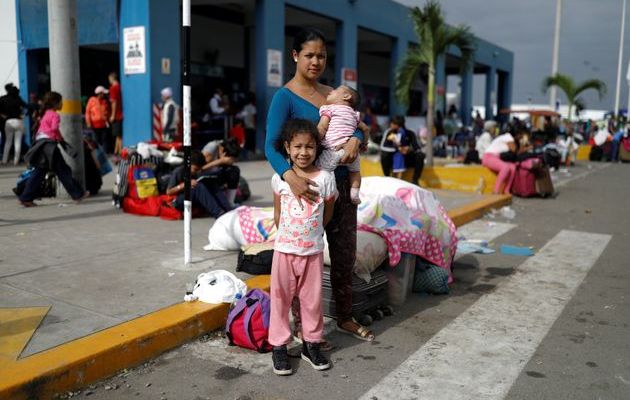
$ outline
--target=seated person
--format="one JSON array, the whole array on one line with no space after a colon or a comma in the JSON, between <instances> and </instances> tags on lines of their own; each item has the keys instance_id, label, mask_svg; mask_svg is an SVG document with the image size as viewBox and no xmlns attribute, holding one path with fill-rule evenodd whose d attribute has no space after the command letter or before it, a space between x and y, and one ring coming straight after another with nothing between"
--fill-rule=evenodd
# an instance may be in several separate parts
<instances>
[{"instance_id":1,"label":"seated person","mask_svg":"<svg viewBox=\"0 0 630 400\"><path fill-rule=\"evenodd\" d=\"M211 217L217 218L233 208L228 202L223 191L210 180L203 177L197 178L205 163L205 159L202 153L198 151L193 151L191 155L191 199L193 207L200 207L207 211ZM172 173L168 185L166 193L168 195L177 197L174 203L175 207L180 210L184 210L184 165L177 167ZM210 181L201 183L201 180L206 181Z\"/></svg>"},{"instance_id":2,"label":"seated person","mask_svg":"<svg viewBox=\"0 0 630 400\"><path fill-rule=\"evenodd\" d=\"M225 193L229 203L233 208L240 177L240 170L237 166L233 165L237 160L240 153L241 149L236 139L232 137L227 139L211 141L204 146L201 152L205 160L205 164L203 165L201 175L211 178L215 185L220 188L226 188Z\"/></svg>"}]
</instances>

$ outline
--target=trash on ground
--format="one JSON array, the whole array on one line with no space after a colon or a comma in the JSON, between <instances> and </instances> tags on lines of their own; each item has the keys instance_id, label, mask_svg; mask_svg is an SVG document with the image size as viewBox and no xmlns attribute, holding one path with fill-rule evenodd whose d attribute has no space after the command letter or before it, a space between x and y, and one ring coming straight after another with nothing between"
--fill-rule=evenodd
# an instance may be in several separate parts
<instances>
[{"instance_id":1,"label":"trash on ground","mask_svg":"<svg viewBox=\"0 0 630 400\"><path fill-rule=\"evenodd\" d=\"M515 218L516 216L516 211L510 207L509 206L505 206L500 209L500 214L505 218L510 220Z\"/></svg>"},{"instance_id":2,"label":"trash on ground","mask_svg":"<svg viewBox=\"0 0 630 400\"><path fill-rule=\"evenodd\" d=\"M488 247L488 242L481 240L459 240L457 246L457 254L470 254L474 253L485 254L491 254L495 252L495 250Z\"/></svg>"},{"instance_id":3,"label":"trash on ground","mask_svg":"<svg viewBox=\"0 0 630 400\"><path fill-rule=\"evenodd\" d=\"M508 245L501 245L500 250L501 254L520 256L530 256L534 255L534 251L530 248L528 247L524 247Z\"/></svg>"}]
</instances>

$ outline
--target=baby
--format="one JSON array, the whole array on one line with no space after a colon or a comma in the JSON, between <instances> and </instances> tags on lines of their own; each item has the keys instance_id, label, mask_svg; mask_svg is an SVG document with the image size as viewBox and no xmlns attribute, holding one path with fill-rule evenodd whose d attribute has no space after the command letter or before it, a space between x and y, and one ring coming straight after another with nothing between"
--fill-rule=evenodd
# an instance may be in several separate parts
<instances>
[{"instance_id":1,"label":"baby","mask_svg":"<svg viewBox=\"0 0 630 400\"><path fill-rule=\"evenodd\" d=\"M363 131L366 141L369 134L369 127L360 120L360 114L356 110L360 102L360 96L357 91L345 85L341 85L330 92L326 99L326 104L319 109L320 119L317 128L322 141L323 151L317 160L318 167L327 171L332 171L339 165L344 153L344 149L336 150L340 145L345 144L353 135L357 128ZM360 161L358 156L353 163L347 164L351 186L351 200L354 205L361 202L359 196L361 182L360 167Z\"/></svg>"}]
</instances>

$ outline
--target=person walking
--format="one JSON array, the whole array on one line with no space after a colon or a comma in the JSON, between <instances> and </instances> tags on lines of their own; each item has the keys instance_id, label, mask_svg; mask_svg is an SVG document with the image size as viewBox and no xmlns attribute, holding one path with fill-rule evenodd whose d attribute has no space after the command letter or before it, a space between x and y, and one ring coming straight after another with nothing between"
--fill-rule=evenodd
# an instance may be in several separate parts
<instances>
[{"instance_id":1,"label":"person walking","mask_svg":"<svg viewBox=\"0 0 630 400\"><path fill-rule=\"evenodd\" d=\"M84 191L80 183L73 178L71 169L66 163L59 148L60 144L71 157L76 157L76 153L64 140L60 131L60 115L56 112L62 108L62 96L56 92L49 92L44 96L43 103L44 114L41 120L39 130L36 136L36 141L25 156L26 161L35 169L27 181L24 190L19 197L20 204L26 207L35 206L34 200L38 195L43 181L47 172L53 170L70 196L77 203L90 195L89 191Z\"/></svg>"},{"instance_id":2,"label":"person walking","mask_svg":"<svg viewBox=\"0 0 630 400\"><path fill-rule=\"evenodd\" d=\"M109 133L110 106L107 98L106 97L109 91L102 86L97 86L94 91L95 95L90 97L86 105L85 116L86 126L94 131L98 143L107 154L108 149Z\"/></svg>"},{"instance_id":3,"label":"person walking","mask_svg":"<svg viewBox=\"0 0 630 400\"><path fill-rule=\"evenodd\" d=\"M300 31L295 37L292 49L292 58L296 68L293 78L282 88L275 93L268 111L266 129L265 154L274 170L288 185L299 204L309 201L315 201L319 196L317 184L314 180L301 176L291 169L289 162L276 148L276 143L280 137L282 125L290 119L301 118L315 123L319 122L319 109L324 103L332 88L318 82L326 67L327 51L325 37L319 30L308 28ZM331 258L331 283L336 306L337 328L340 332L352 335L357 338L370 341L374 339L374 334L367 328L361 325L352 318L352 272L356 258L357 206L350 201L350 186L347 167L339 166L335 171L336 184L339 196L335 204L334 216L326 228L327 237ZM356 160L363 137L362 131L356 131L354 136L343 145L344 155L341 161L344 165ZM301 324L299 313L294 313L297 335ZM324 344L323 348L330 348Z\"/></svg>"},{"instance_id":4,"label":"person walking","mask_svg":"<svg viewBox=\"0 0 630 400\"><path fill-rule=\"evenodd\" d=\"M21 99L18 88L11 83L5 85L6 94L0 98L0 112L6 120L4 131L6 136L2 159L2 164L8 164L10 152L13 147L14 153L13 164L18 165L21 155L22 142L25 130L22 118L27 104Z\"/></svg>"},{"instance_id":5,"label":"person walking","mask_svg":"<svg viewBox=\"0 0 630 400\"><path fill-rule=\"evenodd\" d=\"M116 156L120 156L122 149L122 123L123 119L121 90L117 75L115 72L111 72L108 77L110 85L109 92L109 98L111 106L111 112L109 120L111 127L112 136L114 137L114 148L113 152Z\"/></svg>"}]
</instances>

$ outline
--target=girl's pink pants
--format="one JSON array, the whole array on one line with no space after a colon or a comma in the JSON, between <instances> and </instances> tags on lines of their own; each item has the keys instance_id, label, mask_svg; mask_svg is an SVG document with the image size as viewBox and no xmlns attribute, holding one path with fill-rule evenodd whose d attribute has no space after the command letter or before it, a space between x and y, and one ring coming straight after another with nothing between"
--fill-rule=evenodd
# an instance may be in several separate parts
<instances>
[{"instance_id":1,"label":"girl's pink pants","mask_svg":"<svg viewBox=\"0 0 630 400\"><path fill-rule=\"evenodd\" d=\"M302 256L274 251L271 276L271 307L270 324L268 342L275 347L290 343L292 335L289 323L289 313L294 296L299 298L302 324L302 338L309 342L320 343L323 338L322 285L323 261L323 253L306 256Z\"/></svg>"}]
</instances>

